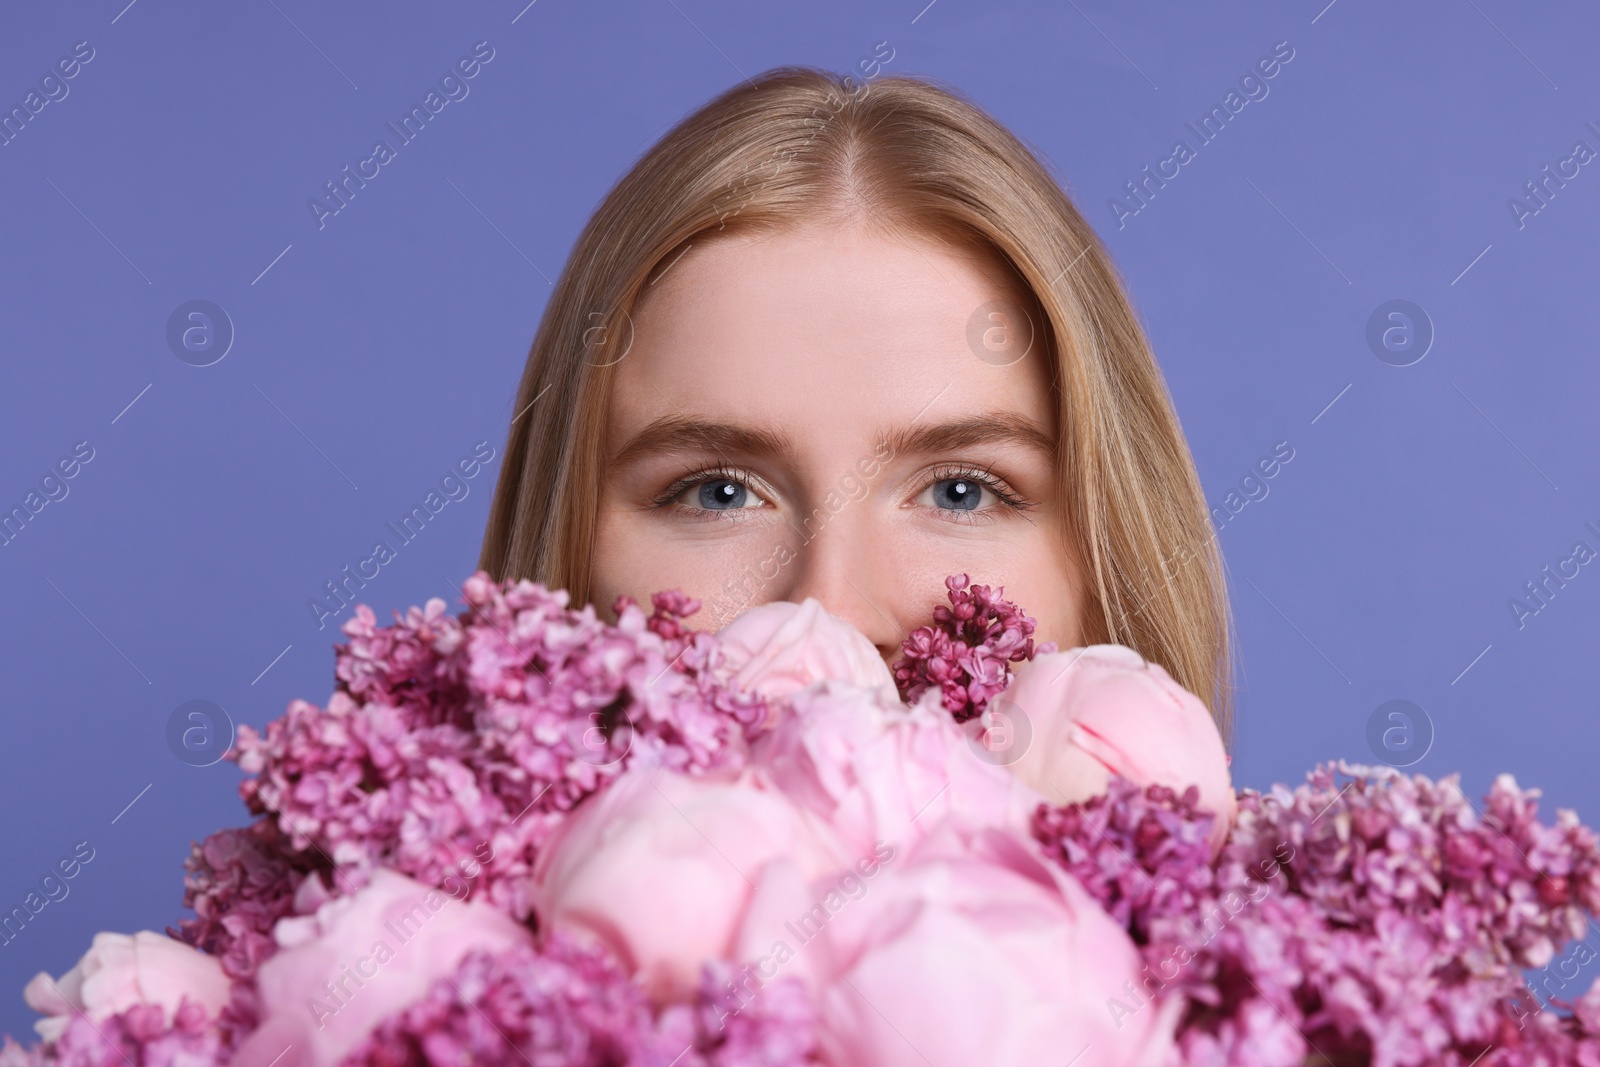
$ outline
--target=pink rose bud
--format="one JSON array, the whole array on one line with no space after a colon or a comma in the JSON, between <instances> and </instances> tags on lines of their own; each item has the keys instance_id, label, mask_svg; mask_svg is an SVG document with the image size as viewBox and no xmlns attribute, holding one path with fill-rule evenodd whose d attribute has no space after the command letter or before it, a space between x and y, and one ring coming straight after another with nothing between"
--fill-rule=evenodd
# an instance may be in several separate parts
<instances>
[{"instance_id":1,"label":"pink rose bud","mask_svg":"<svg viewBox=\"0 0 1600 1067\"><path fill-rule=\"evenodd\" d=\"M457 900L440 891L388 869L375 869L367 885L350 896L334 898L321 905L313 916L280 919L273 931L281 950L262 964L256 976L262 1022L241 1045L230 1067L334 1067L387 1017L424 998L438 979L452 974L467 953L480 948L496 952L533 941L533 933L490 904Z\"/></svg>"},{"instance_id":2,"label":"pink rose bud","mask_svg":"<svg viewBox=\"0 0 1600 1067\"><path fill-rule=\"evenodd\" d=\"M716 634L724 651L724 665L735 685L756 692L778 701L814 682L831 679L886 691L891 700L897 697L893 675L874 645L853 626L827 612L815 598L806 597L800 604L780 600L746 610Z\"/></svg>"},{"instance_id":3,"label":"pink rose bud","mask_svg":"<svg viewBox=\"0 0 1600 1067\"><path fill-rule=\"evenodd\" d=\"M71 1016L81 1011L96 1022L137 1005L159 1005L169 1026L182 999L188 998L214 1017L230 997L230 984L218 960L163 934L144 930L132 935L108 932L96 933L88 951L68 973L55 980L42 971L25 986L24 998L28 1005L47 1016L35 1022L35 1031L46 1041L55 1041L66 1028Z\"/></svg>"},{"instance_id":4,"label":"pink rose bud","mask_svg":"<svg viewBox=\"0 0 1600 1067\"><path fill-rule=\"evenodd\" d=\"M1190 784L1199 787L1198 807L1217 815L1210 834L1213 855L1223 846L1237 809L1222 738L1205 704L1174 681L1161 666L1120 645L1097 645L1041 655L1018 669L1010 687L996 700L1030 722L1033 742L1011 769L1055 804L1075 803L1106 792L1109 775L1117 774L1141 786L1162 783L1181 794Z\"/></svg>"},{"instance_id":5,"label":"pink rose bud","mask_svg":"<svg viewBox=\"0 0 1600 1067\"><path fill-rule=\"evenodd\" d=\"M603 942L640 979L648 995L658 1004L692 998L705 961L730 956L737 927L767 862L785 856L808 878L843 866L848 858L822 822L793 803L755 768L733 779L687 776L657 768L640 768L628 772L575 809L539 855L532 877L532 896L541 932L561 930Z\"/></svg>"}]
</instances>

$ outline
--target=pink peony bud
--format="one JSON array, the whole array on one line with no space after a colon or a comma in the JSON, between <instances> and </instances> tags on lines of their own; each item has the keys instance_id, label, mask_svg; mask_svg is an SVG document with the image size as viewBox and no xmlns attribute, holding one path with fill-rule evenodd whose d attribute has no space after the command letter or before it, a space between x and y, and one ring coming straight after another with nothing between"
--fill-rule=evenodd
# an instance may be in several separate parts
<instances>
[{"instance_id":1,"label":"pink peony bud","mask_svg":"<svg viewBox=\"0 0 1600 1067\"><path fill-rule=\"evenodd\" d=\"M867 880L859 898L819 910L810 925L789 927L827 945L825 953L802 943L795 950L827 962L834 970L809 979L816 984L820 1015L819 1039L825 1062L880 1067L1022 1067L1070 1063L1078 1067L1148 1067L1175 1062L1173 1031L1185 1003L1182 994L1160 995L1160 979L1150 980L1133 940L1074 879L1039 860L1027 842L1006 830L962 828L948 822L907 855L891 857Z\"/></svg>"},{"instance_id":2,"label":"pink peony bud","mask_svg":"<svg viewBox=\"0 0 1600 1067\"><path fill-rule=\"evenodd\" d=\"M716 634L724 652L724 666L736 687L757 691L771 700L780 700L814 682L831 678L874 689L885 689L891 700L896 696L894 677L873 644L853 626L827 612L816 599L808 597L800 603L775 601L746 610Z\"/></svg>"},{"instance_id":3,"label":"pink peony bud","mask_svg":"<svg viewBox=\"0 0 1600 1067\"><path fill-rule=\"evenodd\" d=\"M1140 786L1163 784L1181 793L1190 785L1199 787L1198 807L1218 816L1210 837L1213 856L1220 850L1235 816L1236 804L1222 738L1202 701L1176 683L1163 668L1122 645L1096 645L1041 655L1019 668L1011 686L997 700L1031 725L1032 743L1011 769L1025 782L1039 790L1053 804L1073 803L1106 793L1110 774L1116 773Z\"/></svg>"},{"instance_id":4,"label":"pink peony bud","mask_svg":"<svg viewBox=\"0 0 1600 1067\"><path fill-rule=\"evenodd\" d=\"M181 1000L186 997L214 1017L230 998L230 984L218 960L163 934L144 930L132 935L109 932L96 933L89 950L68 973L55 980L42 971L25 986L24 998L28 1005L47 1016L35 1022L35 1031L46 1041L55 1041L65 1029L71 1017L80 1010L93 1020L101 1020L137 1005L156 1005L162 1008L165 1022L170 1025Z\"/></svg>"},{"instance_id":5,"label":"pink peony bud","mask_svg":"<svg viewBox=\"0 0 1600 1067\"><path fill-rule=\"evenodd\" d=\"M624 775L576 809L541 853L532 876L532 895L541 933L565 931L605 943L641 981L647 993L656 1004L692 999L705 961L729 956L735 932L766 863L785 856L809 878L843 867L849 859L823 823L789 800L756 768L731 778L692 777L656 768L639 768Z\"/></svg>"},{"instance_id":6,"label":"pink peony bud","mask_svg":"<svg viewBox=\"0 0 1600 1067\"><path fill-rule=\"evenodd\" d=\"M752 757L790 797L828 821L853 856L868 855L880 841L901 849L914 845L948 816L1027 832L1033 812L1044 797L1006 771L1007 754L978 743L977 724L961 725L942 707L937 691L930 691L909 708L883 693L826 681L795 694L779 712L774 730L757 742Z\"/></svg>"},{"instance_id":7,"label":"pink peony bud","mask_svg":"<svg viewBox=\"0 0 1600 1067\"><path fill-rule=\"evenodd\" d=\"M352 895L328 900L311 916L280 919L273 931L281 950L262 964L257 974L261 1021L231 1060L234 1067L334 1067L384 1020L426 996L437 980L453 973L465 955L478 948L496 952L533 941L533 933L490 904L462 901L390 870L374 869L367 885Z\"/></svg>"}]
</instances>

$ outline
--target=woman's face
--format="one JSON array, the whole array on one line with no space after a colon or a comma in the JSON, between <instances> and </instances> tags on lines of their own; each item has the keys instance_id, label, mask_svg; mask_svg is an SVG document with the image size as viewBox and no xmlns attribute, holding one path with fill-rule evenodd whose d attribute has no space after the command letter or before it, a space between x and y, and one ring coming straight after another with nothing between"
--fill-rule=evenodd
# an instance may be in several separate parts
<instances>
[{"instance_id":1,"label":"woman's face","mask_svg":"<svg viewBox=\"0 0 1600 1067\"><path fill-rule=\"evenodd\" d=\"M607 613L619 593L645 604L653 591L678 588L703 602L694 625L714 629L754 604L811 597L858 628L892 661L904 637L946 602L944 577L966 571L976 583L998 585L1040 623L1035 637L1066 648L1079 645L1080 576L1065 552L1067 518L1055 493L1053 409L1044 341L1035 342L998 267L933 242L892 240L852 228L815 225L764 238L728 237L697 243L653 280L634 313L632 344L614 371L593 578L593 602Z\"/></svg>"}]
</instances>

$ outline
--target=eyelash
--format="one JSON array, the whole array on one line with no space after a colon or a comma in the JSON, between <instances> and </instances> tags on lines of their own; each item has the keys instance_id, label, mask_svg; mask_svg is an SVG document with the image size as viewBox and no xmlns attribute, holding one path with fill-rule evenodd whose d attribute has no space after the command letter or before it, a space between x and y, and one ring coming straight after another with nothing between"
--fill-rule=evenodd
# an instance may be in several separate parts
<instances>
[{"instance_id":1,"label":"eyelash","mask_svg":"<svg viewBox=\"0 0 1600 1067\"><path fill-rule=\"evenodd\" d=\"M653 509L676 507L704 521L741 521L749 516L743 516L738 513L748 509L734 509L723 511L676 504L677 498L689 489L709 481L726 480L743 486L752 491L751 484L755 479L751 472L734 466L716 465L690 471L677 479L650 502Z\"/></svg>"},{"instance_id":2,"label":"eyelash","mask_svg":"<svg viewBox=\"0 0 1600 1067\"><path fill-rule=\"evenodd\" d=\"M963 465L951 465L935 469L917 493L941 481L966 479L977 482L987 491L993 493L1002 505L1021 515L1036 506L1018 494L1004 480L986 468ZM967 511L946 509L932 508L950 521L974 523L994 521L994 517L986 511Z\"/></svg>"},{"instance_id":3,"label":"eyelash","mask_svg":"<svg viewBox=\"0 0 1600 1067\"><path fill-rule=\"evenodd\" d=\"M987 469L968 465L947 465L933 470L915 495L942 481L961 479L974 481L993 494L1003 505L1020 514L1037 506L1015 492L1005 481ZM753 492L751 484L755 479L752 473L734 466L717 465L697 469L682 475L651 501L651 506L658 509L672 507L680 496L689 489L709 481L724 480L743 486ZM995 521L986 511L969 511L931 507L949 521L972 523ZM742 521L739 512L752 509L732 509L725 511L678 505L689 511L716 521Z\"/></svg>"}]
</instances>

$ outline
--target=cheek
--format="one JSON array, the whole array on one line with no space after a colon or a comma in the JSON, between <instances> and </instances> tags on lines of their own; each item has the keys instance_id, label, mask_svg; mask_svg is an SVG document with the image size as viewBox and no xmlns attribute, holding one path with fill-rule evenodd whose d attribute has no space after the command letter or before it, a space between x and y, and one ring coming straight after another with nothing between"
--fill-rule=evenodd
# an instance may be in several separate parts
<instances>
[{"instance_id":1,"label":"cheek","mask_svg":"<svg viewBox=\"0 0 1600 1067\"><path fill-rule=\"evenodd\" d=\"M1081 646L1085 643L1081 625L1083 602L1082 590L1074 575L1071 579L1053 576L1050 580L1060 584L1059 597L1050 601L1054 606L1051 611L1037 616L1038 626L1033 634L1036 644L1051 640L1062 650Z\"/></svg>"},{"instance_id":2,"label":"cheek","mask_svg":"<svg viewBox=\"0 0 1600 1067\"><path fill-rule=\"evenodd\" d=\"M930 621L934 606L948 605L945 577L966 572L974 583L1002 587L1004 598L1021 607L1036 623L1034 642L1054 641L1061 650L1082 645L1081 620L1082 589L1075 566L1063 555L1058 538L1042 520L1038 526L995 536L988 540L963 543L954 539L897 539L886 536L878 542L884 553L880 565L889 571L884 580L896 601L892 616L921 626Z\"/></svg>"},{"instance_id":3,"label":"cheek","mask_svg":"<svg viewBox=\"0 0 1600 1067\"><path fill-rule=\"evenodd\" d=\"M694 529L686 534L661 521L661 517L629 508L610 509L602 506L593 559L590 601L607 621L616 621L611 609L617 595L628 594L648 611L650 594L676 588L701 601L701 608L689 621L695 629L718 629L747 608L782 597L782 587L795 568L791 542L763 524L749 523L749 529L726 531L711 540Z\"/></svg>"},{"instance_id":4,"label":"cheek","mask_svg":"<svg viewBox=\"0 0 1600 1067\"><path fill-rule=\"evenodd\" d=\"M625 594L631 596L643 606L648 604L648 596L659 579L659 570L641 550L639 539L626 517L617 515L602 504L597 520L598 525L591 564L590 601L605 620L615 622L613 606L617 597Z\"/></svg>"},{"instance_id":5,"label":"cheek","mask_svg":"<svg viewBox=\"0 0 1600 1067\"><path fill-rule=\"evenodd\" d=\"M1005 597L1022 608L1037 623L1032 637L1037 644L1053 640L1060 650L1079 647L1083 644L1080 625L1081 607L1081 591L1069 567L1057 553L1042 553L1018 562L1014 570L996 576L992 584L1003 585Z\"/></svg>"}]
</instances>

